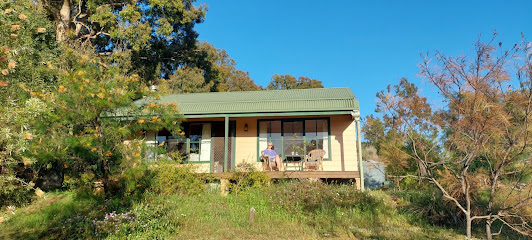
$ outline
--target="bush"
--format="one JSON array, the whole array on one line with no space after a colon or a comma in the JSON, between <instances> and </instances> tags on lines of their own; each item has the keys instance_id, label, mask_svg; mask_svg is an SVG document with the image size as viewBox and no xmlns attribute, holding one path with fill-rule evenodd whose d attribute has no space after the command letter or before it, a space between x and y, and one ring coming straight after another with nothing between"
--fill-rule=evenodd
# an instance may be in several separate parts
<instances>
[{"instance_id":1,"label":"bush","mask_svg":"<svg viewBox=\"0 0 532 240\"><path fill-rule=\"evenodd\" d=\"M384 200L373 197L370 193L358 191L354 185L342 185L328 184L317 181L313 182L308 180L301 181L295 180L270 188L270 201L273 209L278 208L284 209L290 212L296 212L300 211L312 213L320 210L324 210L340 208L357 208L362 211L371 211L375 212L389 209L384 202Z\"/></svg>"},{"instance_id":2,"label":"bush","mask_svg":"<svg viewBox=\"0 0 532 240\"><path fill-rule=\"evenodd\" d=\"M131 168L124 172L121 176L120 181L123 188L123 193L125 196L132 197L136 199L141 199L147 191L151 189L153 184L153 180L156 174L156 172L147 165L143 164L136 167Z\"/></svg>"},{"instance_id":3,"label":"bush","mask_svg":"<svg viewBox=\"0 0 532 240\"><path fill-rule=\"evenodd\" d=\"M231 174L229 178L230 183L228 187L230 192L237 194L241 192L244 192L250 189L255 188L260 188L265 186L270 183L270 179L264 172L258 171L255 168L252 164L243 162L236 167L236 171Z\"/></svg>"},{"instance_id":4,"label":"bush","mask_svg":"<svg viewBox=\"0 0 532 240\"><path fill-rule=\"evenodd\" d=\"M8 174L6 175L0 175L0 207L11 205L20 206L29 203L33 199L34 193L31 186L23 182L22 180Z\"/></svg>"},{"instance_id":5,"label":"bush","mask_svg":"<svg viewBox=\"0 0 532 240\"><path fill-rule=\"evenodd\" d=\"M461 216L461 211L452 204L444 200L441 192L435 189L429 189L427 190L418 190L400 191L396 193L402 202L401 202L399 207L402 212L415 214L421 218L426 219L432 224L443 226L451 226L456 227L461 226L465 223Z\"/></svg>"},{"instance_id":6,"label":"bush","mask_svg":"<svg viewBox=\"0 0 532 240\"><path fill-rule=\"evenodd\" d=\"M165 195L178 194L196 194L204 192L205 188L205 180L200 177L194 170L194 165L172 164L162 163L164 164L154 167L153 171L155 172L154 177L154 181L152 184L152 189L157 193Z\"/></svg>"}]
</instances>

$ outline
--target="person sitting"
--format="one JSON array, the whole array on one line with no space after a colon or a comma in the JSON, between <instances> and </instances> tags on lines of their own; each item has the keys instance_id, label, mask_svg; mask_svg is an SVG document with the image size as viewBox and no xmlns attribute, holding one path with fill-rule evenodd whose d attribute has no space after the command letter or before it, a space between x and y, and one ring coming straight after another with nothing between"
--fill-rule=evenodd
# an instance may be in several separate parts
<instances>
[{"instance_id":1,"label":"person sitting","mask_svg":"<svg viewBox=\"0 0 532 240\"><path fill-rule=\"evenodd\" d=\"M268 142L266 151L264 149L263 155L268 157L269 161L271 162L275 162L278 170L281 171L282 171L281 167L282 168L280 156L278 155L274 149L275 148L272 142Z\"/></svg>"}]
</instances>

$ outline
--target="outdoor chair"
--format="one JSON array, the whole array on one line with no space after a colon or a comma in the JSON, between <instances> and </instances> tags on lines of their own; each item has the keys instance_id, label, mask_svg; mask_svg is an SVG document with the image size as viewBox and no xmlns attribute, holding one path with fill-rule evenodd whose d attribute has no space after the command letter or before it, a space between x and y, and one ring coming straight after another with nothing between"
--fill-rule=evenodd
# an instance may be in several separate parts
<instances>
[{"instance_id":1,"label":"outdoor chair","mask_svg":"<svg viewBox=\"0 0 532 240\"><path fill-rule=\"evenodd\" d=\"M303 164L303 170L319 170L323 171L323 159L325 155L326 152L322 149L314 149L308 153Z\"/></svg>"},{"instance_id":2,"label":"outdoor chair","mask_svg":"<svg viewBox=\"0 0 532 240\"><path fill-rule=\"evenodd\" d=\"M264 155L264 151L261 151L261 157L260 155L262 162L263 160L263 171L271 171L275 169L279 169L275 161L270 161L268 157L269 156Z\"/></svg>"}]
</instances>

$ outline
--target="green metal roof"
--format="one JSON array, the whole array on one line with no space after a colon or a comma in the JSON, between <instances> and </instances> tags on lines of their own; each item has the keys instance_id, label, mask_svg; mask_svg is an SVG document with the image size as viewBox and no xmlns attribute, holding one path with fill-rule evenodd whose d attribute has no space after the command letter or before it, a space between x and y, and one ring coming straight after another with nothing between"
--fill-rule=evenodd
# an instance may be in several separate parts
<instances>
[{"instance_id":1,"label":"green metal roof","mask_svg":"<svg viewBox=\"0 0 532 240\"><path fill-rule=\"evenodd\" d=\"M191 115L244 114L255 114L259 113L264 115L285 113L304 112L328 112L341 111L345 113L347 111L359 111L359 106L358 101L349 88L317 88L313 89L275 90L230 92L219 92L163 95L159 100L145 99L136 100L135 104L140 105L144 105L151 102L164 103L176 103L180 112L186 116Z\"/></svg>"}]
</instances>

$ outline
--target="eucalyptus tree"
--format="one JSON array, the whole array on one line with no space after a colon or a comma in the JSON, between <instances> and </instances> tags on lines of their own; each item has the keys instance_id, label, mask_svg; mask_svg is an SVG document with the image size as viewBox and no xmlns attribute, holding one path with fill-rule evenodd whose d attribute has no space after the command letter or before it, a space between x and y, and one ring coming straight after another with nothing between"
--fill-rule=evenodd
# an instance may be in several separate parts
<instances>
[{"instance_id":1,"label":"eucalyptus tree","mask_svg":"<svg viewBox=\"0 0 532 240\"><path fill-rule=\"evenodd\" d=\"M139 74L144 81L154 81L161 77L166 78L175 71L195 52L197 34L193 26L204 21L206 6L194 6L194 0L115 0L111 1L91 0L39 0L55 24L55 33L57 42L64 43L89 43L102 56L107 56L124 69Z\"/></svg>"},{"instance_id":2,"label":"eucalyptus tree","mask_svg":"<svg viewBox=\"0 0 532 240\"><path fill-rule=\"evenodd\" d=\"M272 76L272 78L266 89L270 90L291 89L298 89L319 88L323 88L322 81L317 80L302 76L297 78L289 74L282 75L276 74Z\"/></svg>"}]
</instances>

